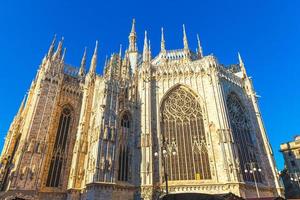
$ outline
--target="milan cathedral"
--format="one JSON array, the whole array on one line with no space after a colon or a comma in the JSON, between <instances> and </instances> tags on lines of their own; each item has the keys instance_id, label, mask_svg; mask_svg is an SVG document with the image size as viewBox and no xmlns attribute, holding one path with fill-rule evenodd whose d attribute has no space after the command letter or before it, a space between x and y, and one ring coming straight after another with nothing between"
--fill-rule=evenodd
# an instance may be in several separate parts
<instances>
[{"instance_id":1,"label":"milan cathedral","mask_svg":"<svg viewBox=\"0 0 300 200\"><path fill-rule=\"evenodd\" d=\"M135 22L134 19L129 37L129 45L124 52L115 53L105 62L103 75L96 74L98 41L88 69L85 49L79 68L71 66L65 63L65 52L62 39L57 46L55 37L48 52L43 59L27 94L10 126L1 155L0 182L0 199L11 199L20 198L24 199L87 200L126 200L137 199L152 200L165 193L194 193L217 194L231 193L246 198L255 198L259 192L260 197L272 197L281 195L281 188L272 152L259 109L257 96L240 55L238 54L239 63L227 66L220 64L215 56L204 54L197 35L197 51L190 50L186 31L183 25L183 49L167 50L163 29L161 31L161 48L159 54L152 58L150 43L145 31L143 52L138 52Z\"/></svg>"}]
</instances>

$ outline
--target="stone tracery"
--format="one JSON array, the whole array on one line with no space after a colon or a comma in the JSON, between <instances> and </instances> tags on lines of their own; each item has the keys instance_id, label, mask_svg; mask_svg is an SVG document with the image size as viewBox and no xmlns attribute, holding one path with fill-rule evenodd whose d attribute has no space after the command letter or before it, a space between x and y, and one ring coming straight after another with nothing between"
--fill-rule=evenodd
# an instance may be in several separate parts
<instances>
[{"instance_id":1,"label":"stone tracery","mask_svg":"<svg viewBox=\"0 0 300 200\"><path fill-rule=\"evenodd\" d=\"M123 181L128 181L129 179L129 168L130 164L129 155L130 151L129 150L128 141L130 126L130 120L129 115L126 111L122 116L121 118L120 125L120 135L119 140L120 146L118 162L118 180Z\"/></svg>"},{"instance_id":2,"label":"stone tracery","mask_svg":"<svg viewBox=\"0 0 300 200\"><path fill-rule=\"evenodd\" d=\"M61 174L63 169L63 165L66 159L67 154L65 153L66 149L68 133L69 131L72 118L71 114L71 110L67 107L66 107L62 110L57 131L52 157L48 174L46 185L48 187L58 187L61 181Z\"/></svg>"},{"instance_id":3,"label":"stone tracery","mask_svg":"<svg viewBox=\"0 0 300 200\"><path fill-rule=\"evenodd\" d=\"M230 121L232 129L234 140L238 150L239 158L240 162L240 166L242 169L243 179L246 181L254 181L253 176L244 172L246 164L252 162L257 163L256 150L257 152L254 142L254 137L251 132L251 125L247 115L247 111L243 105L242 105L241 101L238 96L234 93L230 93L226 101L229 114ZM258 181L262 183L262 176L260 172L258 172Z\"/></svg>"},{"instance_id":4,"label":"stone tracery","mask_svg":"<svg viewBox=\"0 0 300 200\"><path fill-rule=\"evenodd\" d=\"M162 105L162 131L171 148L171 151L177 151L176 156L169 156L167 164L167 169L169 173L169 180L184 180L207 179L211 179L211 175L207 150L203 119L203 115L199 101L196 99L195 95L182 86L178 86L171 91L165 99Z\"/></svg>"}]
</instances>

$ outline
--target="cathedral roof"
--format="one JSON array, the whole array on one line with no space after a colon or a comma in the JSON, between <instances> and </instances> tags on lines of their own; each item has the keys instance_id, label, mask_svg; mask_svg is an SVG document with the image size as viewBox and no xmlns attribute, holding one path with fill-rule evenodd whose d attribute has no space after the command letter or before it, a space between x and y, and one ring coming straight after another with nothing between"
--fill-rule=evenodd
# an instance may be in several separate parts
<instances>
[{"instance_id":1,"label":"cathedral roof","mask_svg":"<svg viewBox=\"0 0 300 200\"><path fill-rule=\"evenodd\" d=\"M177 49L173 50L167 50L166 53L160 53L152 60L152 64L157 65L161 62L162 58L165 59L167 59L169 61L175 61L184 59L188 58L192 60L197 60L199 58L198 55L190 50L186 51L185 49Z\"/></svg>"}]
</instances>

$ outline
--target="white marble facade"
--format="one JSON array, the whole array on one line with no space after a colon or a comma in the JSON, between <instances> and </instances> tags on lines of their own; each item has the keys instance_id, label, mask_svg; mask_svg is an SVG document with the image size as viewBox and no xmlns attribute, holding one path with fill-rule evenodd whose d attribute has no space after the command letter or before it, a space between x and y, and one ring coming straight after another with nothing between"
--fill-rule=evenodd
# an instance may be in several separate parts
<instances>
[{"instance_id":1,"label":"white marble facade","mask_svg":"<svg viewBox=\"0 0 300 200\"><path fill-rule=\"evenodd\" d=\"M86 56L85 52L79 69L66 65L61 40L54 53L55 39L51 45L30 88L27 98L22 104L9 130L1 157L1 177L2 197L8 199L18 197L37 199L154 199L165 192L164 161L168 178L168 189L170 193L179 193L190 192L216 194L231 192L242 197L256 197L255 179L261 197L280 196L281 191L272 151L265 131L252 81L248 76L243 62L239 54L239 63L228 66L221 65L213 55L204 56L200 42L198 37L198 51L190 51L184 25L183 29L183 49L167 50L162 29L161 51L156 57L152 58L150 45L145 31L144 47L142 53L138 51L134 20L129 37L129 45L123 57L121 51L106 61L103 76L95 73L97 61L97 43L89 70L85 74Z\"/></svg>"}]
</instances>

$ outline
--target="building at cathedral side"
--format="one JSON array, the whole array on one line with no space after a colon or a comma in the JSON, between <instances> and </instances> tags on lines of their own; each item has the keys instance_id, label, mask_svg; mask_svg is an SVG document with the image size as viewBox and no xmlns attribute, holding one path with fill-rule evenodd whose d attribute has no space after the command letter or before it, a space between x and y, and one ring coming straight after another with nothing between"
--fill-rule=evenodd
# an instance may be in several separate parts
<instances>
[{"instance_id":1,"label":"building at cathedral side","mask_svg":"<svg viewBox=\"0 0 300 200\"><path fill-rule=\"evenodd\" d=\"M295 199L300 198L300 187L299 183L300 177L300 136L298 135L299 136L295 136L293 141L286 142L281 144L280 147L280 151L283 155L284 161L284 168L281 172L280 175L284 185L285 189L286 198Z\"/></svg>"},{"instance_id":2,"label":"building at cathedral side","mask_svg":"<svg viewBox=\"0 0 300 200\"><path fill-rule=\"evenodd\" d=\"M129 37L129 45L125 52L114 53L105 63L103 75L96 74L98 41L93 54L88 71L86 49L79 67L69 66L64 59L63 38L56 47L56 37L52 42L24 99L8 131L1 156L0 193L2 199L12 199L17 198L34 199L85 200L99 199L126 200L137 199L152 200L165 193L167 188L169 193L199 193L216 194L233 193L244 198L265 197L280 196L282 188L279 182L272 151L263 123L257 100L257 96L240 55L238 64L224 66L212 55L204 56L199 38L196 53L189 48L185 27L183 25L183 49L167 50L163 30L161 38L161 49L157 57L152 57L150 42L145 31L143 51L138 51L134 20ZM168 189L165 184L166 176L168 180Z\"/></svg>"}]
</instances>

